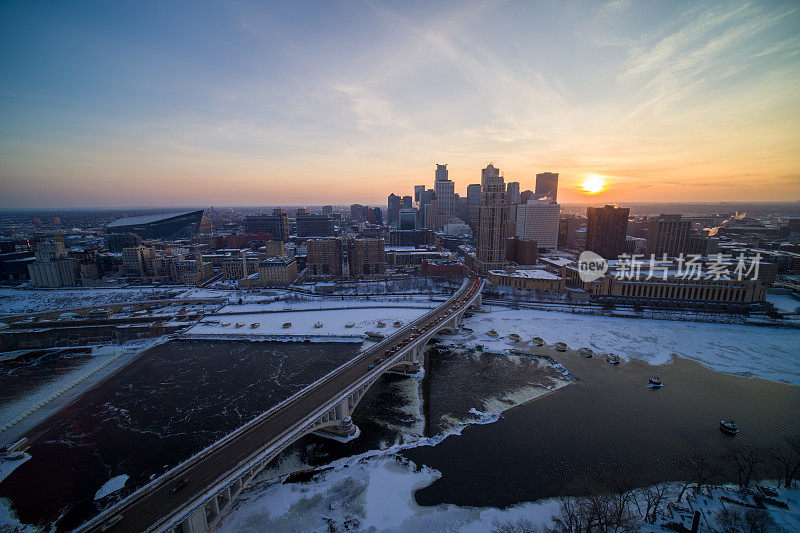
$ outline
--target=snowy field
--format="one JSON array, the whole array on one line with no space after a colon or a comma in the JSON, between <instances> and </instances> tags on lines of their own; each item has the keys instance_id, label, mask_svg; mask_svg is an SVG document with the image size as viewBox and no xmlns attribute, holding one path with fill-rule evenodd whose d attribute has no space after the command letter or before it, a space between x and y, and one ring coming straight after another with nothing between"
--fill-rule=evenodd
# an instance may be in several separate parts
<instances>
[{"instance_id":1,"label":"snowy field","mask_svg":"<svg viewBox=\"0 0 800 533\"><path fill-rule=\"evenodd\" d=\"M437 280L433 278L415 278L411 279L397 279L385 281L361 281L357 283L347 283L325 282L302 285L303 289L318 291L318 286L323 286L328 290L332 290L333 294L342 295L371 294L414 293L427 294L453 290L449 283L443 280Z\"/></svg>"},{"instance_id":2,"label":"snowy field","mask_svg":"<svg viewBox=\"0 0 800 533\"><path fill-rule=\"evenodd\" d=\"M177 297L182 298L195 298L199 299L208 298L228 298L232 301L236 301L239 297L244 300L253 302L272 299L284 295L285 291L275 290L276 291L259 290L255 291L249 290L225 289L203 288L179 288L180 292Z\"/></svg>"},{"instance_id":3,"label":"snowy field","mask_svg":"<svg viewBox=\"0 0 800 533\"><path fill-rule=\"evenodd\" d=\"M190 336L220 335L263 336L331 336L348 337L364 335L368 331L379 332L387 336L397 330L393 325L396 320L405 325L427 313L430 309L422 306L413 308L399 307L388 307L362 309L354 308L284 312L258 313L234 315L217 315L205 317L203 321L191 328L186 334ZM220 324L209 325L204 322L219 319ZM387 325L383 328L377 328L379 319ZM283 324L289 322L293 325L289 328L282 328ZM244 323L244 327L236 328L235 323ZM252 323L260 323L259 327L251 328ZM351 328L344 327L349 323L356 324ZM314 327L316 323L321 323L323 327ZM225 323L231 323L227 326L221 326Z\"/></svg>"},{"instance_id":4,"label":"snowy field","mask_svg":"<svg viewBox=\"0 0 800 533\"><path fill-rule=\"evenodd\" d=\"M311 297L307 299L292 298L260 303L229 304L218 310L219 313L245 312L274 311L287 310L287 311L325 309L348 307L373 307L378 308L387 307L404 306L436 308L445 297L439 297L432 300L428 297L420 296L399 296L392 299L385 297L355 300L351 299L344 300L332 298L319 298Z\"/></svg>"},{"instance_id":5,"label":"snowy field","mask_svg":"<svg viewBox=\"0 0 800 533\"><path fill-rule=\"evenodd\" d=\"M223 533L234 532L351 530L356 531L391 531L400 532L441 531L482 532L490 531L494 522L516 518L521 511L515 508L507 510L474 508L451 505L424 507L416 505L412 492L429 484L439 477L439 473L426 467L416 470L413 464L393 455L344 462L309 483L276 484L260 489L250 489L247 499L224 520L218 530ZM558 511L558 502L546 501L530 505L538 514L548 517Z\"/></svg>"},{"instance_id":6,"label":"snowy field","mask_svg":"<svg viewBox=\"0 0 800 533\"><path fill-rule=\"evenodd\" d=\"M640 358L653 365L671 362L673 354L695 360L715 370L800 385L800 330L763 327L678 321L652 320L576 315L566 313L530 310L512 310L494 307L491 313L477 313L462 324L475 331L446 337L447 342L463 343L469 345L482 344L486 350L501 351L510 347L509 334L516 333L528 341L535 336L542 337L546 343L565 342L572 350L586 346L600 353L614 353L625 359ZM491 338L486 333L493 328L503 338Z\"/></svg>"},{"instance_id":7,"label":"snowy field","mask_svg":"<svg viewBox=\"0 0 800 533\"><path fill-rule=\"evenodd\" d=\"M416 533L420 531L458 531L462 533L480 533L499 530L503 524L523 524L544 531L555 526L553 518L561 514L559 499L546 499L514 505L504 509L489 507L464 507L450 504L422 507L414 501L414 491L428 485L440 477L440 473L424 466L418 469L414 463L394 454L366 455L334 463L332 469L319 474L309 482L257 485L245 492L242 501L220 524L219 532L302 531L384 531ZM738 491L730 487L713 488L711 497L687 491L680 503L681 507L703 510L704 525L725 530L718 518L720 511L731 504L722 505L721 497L743 500ZM768 512L776 531L797 531L800 526L800 489L778 489L780 496L789 502L789 508L785 510L770 506ZM686 527L691 525L691 511L686 513L676 512L658 518L655 525L645 524L640 513L648 508L643 500L638 507L631 501L629 511L633 525L644 530L662 530L660 526L668 522L683 522ZM681 489L681 483L669 484L661 510L667 511L667 502L676 502ZM509 529L506 531L533 531L533 529ZM744 513L745 507L732 506Z\"/></svg>"},{"instance_id":8,"label":"snowy field","mask_svg":"<svg viewBox=\"0 0 800 533\"><path fill-rule=\"evenodd\" d=\"M306 284L299 286L300 289L317 293L319 289L318 285L324 285L326 290L330 290L334 296L348 296L369 295L382 297L386 296L415 294L422 295L452 293L458 287L431 279L399 279L391 281L349 283L318 283ZM257 301L269 296L299 294L295 292L276 288L270 289L238 289L231 287L222 288L214 287L184 289L180 296L184 298L197 298L228 297L232 302L241 297L244 301Z\"/></svg>"},{"instance_id":9,"label":"snowy field","mask_svg":"<svg viewBox=\"0 0 800 533\"><path fill-rule=\"evenodd\" d=\"M425 467L417 468L412 462L395 454L401 450L421 446L435 446L450 435L459 435L468 423L463 423L437 436L423 438L335 461L329 465L331 469L317 476L308 483L274 484L274 475L269 475L270 481L254 486L243 493L241 502L221 523L218 530L222 532L303 531L331 530L416 532L421 528L429 531L434 524L438 531L486 532L498 517L503 521L518 514L514 509L507 511L445 505L426 507L417 505L413 497L414 491L428 485L442 475L438 471ZM473 409L476 419L471 424L489 424L498 421L499 413L481 412ZM550 502L530 504L542 508L547 517L558 505ZM296 467L287 469L286 472L309 466L292 464ZM515 402L509 402L504 408L510 408Z\"/></svg>"},{"instance_id":10,"label":"snowy field","mask_svg":"<svg viewBox=\"0 0 800 533\"><path fill-rule=\"evenodd\" d=\"M776 306L779 312L786 313L792 313L797 312L800 307L800 301L787 294L767 294L766 300Z\"/></svg>"},{"instance_id":11,"label":"snowy field","mask_svg":"<svg viewBox=\"0 0 800 533\"><path fill-rule=\"evenodd\" d=\"M36 290L0 289L0 316L44 312L50 310L55 310L123 303L170 298L175 292L174 288L170 290L149 288L131 289L102 289L82 288L80 289Z\"/></svg>"}]
</instances>

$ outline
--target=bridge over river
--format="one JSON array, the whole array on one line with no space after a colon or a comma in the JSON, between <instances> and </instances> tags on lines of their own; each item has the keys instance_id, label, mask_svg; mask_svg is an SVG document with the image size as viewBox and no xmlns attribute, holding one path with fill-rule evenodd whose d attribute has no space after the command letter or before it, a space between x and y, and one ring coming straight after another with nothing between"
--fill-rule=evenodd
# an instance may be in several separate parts
<instances>
[{"instance_id":1,"label":"bridge over river","mask_svg":"<svg viewBox=\"0 0 800 533\"><path fill-rule=\"evenodd\" d=\"M356 438L359 432L352 422L350 416L367 390L386 372L392 370L415 372L419 367L421 355L427 342L443 328L457 329L464 313L472 306L480 306L483 280L471 277L465 279L458 291L438 307L357 356L316 382L308 386L146 485L80 527L81 532L109 531L120 532L167 531L194 533L209 531L217 525L242 491L269 462L288 446L303 436L312 433L340 440Z\"/></svg>"}]
</instances>

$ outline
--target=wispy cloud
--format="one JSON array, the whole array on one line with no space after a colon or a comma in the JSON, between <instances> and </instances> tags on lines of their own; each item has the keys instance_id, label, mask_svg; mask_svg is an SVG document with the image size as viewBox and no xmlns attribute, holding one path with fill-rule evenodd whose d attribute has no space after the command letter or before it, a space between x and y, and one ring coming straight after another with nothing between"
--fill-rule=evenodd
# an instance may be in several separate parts
<instances>
[{"instance_id":1,"label":"wispy cloud","mask_svg":"<svg viewBox=\"0 0 800 533\"><path fill-rule=\"evenodd\" d=\"M240 5L218 10L213 17L197 16L205 32L153 43L151 28L139 28L116 42L107 35L93 46L111 50L106 61L87 67L76 60L74 29L65 30L65 50L49 50L55 59L42 64L32 45L8 48L15 70L0 83L0 94L12 102L0 114L0 156L10 163L0 173L0 183L35 184L55 195L68 193L71 183L90 183L105 196L114 194L116 182L136 178L154 186L199 175L209 179L193 191L215 191L221 202L254 201L247 185L276 199L308 194L306 201L381 201L388 192L431 180L433 162L446 160L459 189L478 178L480 167L493 158L506 174L529 188L536 170L561 170L564 199L576 198L570 186L587 172L609 175L620 200L644 198L643 185L653 194L673 195L683 187L729 200L734 194L785 196L797 182L777 179L800 167L800 94L796 10L783 4L711 2L649 5L624 0L579 4L488 1L401 5L371 0L367 2L320 7L312 13L297 6ZM109 86L104 72L117 64L136 65L133 88ZM51 76L47 91L40 78L60 62L70 67ZM85 90L67 90L85 79L86 87L104 86L90 98ZM748 190L745 175L758 175L761 191ZM179 32L182 19L158 21ZM19 40L42 37L34 31L20 33ZM31 65L34 75L18 65Z\"/></svg>"},{"instance_id":2,"label":"wispy cloud","mask_svg":"<svg viewBox=\"0 0 800 533\"><path fill-rule=\"evenodd\" d=\"M633 115L649 110L658 112L696 92L701 86L744 70L753 59L769 51L769 46L754 53L748 47L756 36L768 30L795 10L789 9L773 13L748 3L732 6L727 4L712 7L702 6L687 12L677 28L651 43L644 42L632 48L629 59L619 75L621 81L642 80L641 91L649 96L633 109Z\"/></svg>"},{"instance_id":3,"label":"wispy cloud","mask_svg":"<svg viewBox=\"0 0 800 533\"><path fill-rule=\"evenodd\" d=\"M632 0L611 0L603 5L602 8L603 11L610 12L617 11L628 7L632 4Z\"/></svg>"}]
</instances>

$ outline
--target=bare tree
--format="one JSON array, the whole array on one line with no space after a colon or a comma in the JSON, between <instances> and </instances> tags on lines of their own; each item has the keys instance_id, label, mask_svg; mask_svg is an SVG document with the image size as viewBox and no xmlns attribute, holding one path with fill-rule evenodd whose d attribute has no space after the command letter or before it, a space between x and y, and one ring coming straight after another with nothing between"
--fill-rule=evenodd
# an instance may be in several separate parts
<instances>
[{"instance_id":1,"label":"bare tree","mask_svg":"<svg viewBox=\"0 0 800 533\"><path fill-rule=\"evenodd\" d=\"M605 531L609 520L610 507L609 504L609 497L605 494L601 494L597 491L591 491L589 495L582 499L584 506L584 515L585 530L590 531L594 530L601 531Z\"/></svg>"},{"instance_id":2,"label":"bare tree","mask_svg":"<svg viewBox=\"0 0 800 533\"><path fill-rule=\"evenodd\" d=\"M630 511L635 499L633 491L621 490L616 492L604 493L595 486L588 485L583 488L589 494L584 497L560 497L560 514L552 517L555 526L553 531L563 533L612 532L616 533L636 530L636 516Z\"/></svg>"},{"instance_id":3,"label":"bare tree","mask_svg":"<svg viewBox=\"0 0 800 533\"><path fill-rule=\"evenodd\" d=\"M704 450L698 450L685 461L685 465L691 474L690 480L685 483L678 497L678 501L680 501L686 489L692 483L696 483L695 491L700 492L703 486L707 484L719 475L720 470L718 462L710 457Z\"/></svg>"},{"instance_id":4,"label":"bare tree","mask_svg":"<svg viewBox=\"0 0 800 533\"><path fill-rule=\"evenodd\" d=\"M532 521L524 518L512 521L502 522L495 521L492 526L492 533L537 533L538 529Z\"/></svg>"},{"instance_id":5,"label":"bare tree","mask_svg":"<svg viewBox=\"0 0 800 533\"><path fill-rule=\"evenodd\" d=\"M730 450L724 457L735 466L737 473L737 478L740 489L744 489L748 488L762 461L758 451L755 447L750 446L746 447L737 447Z\"/></svg>"},{"instance_id":6,"label":"bare tree","mask_svg":"<svg viewBox=\"0 0 800 533\"><path fill-rule=\"evenodd\" d=\"M792 449L796 457L798 458L793 466L792 473L792 477L796 478L800 469L800 435L793 436L784 438L785 444Z\"/></svg>"},{"instance_id":7,"label":"bare tree","mask_svg":"<svg viewBox=\"0 0 800 533\"><path fill-rule=\"evenodd\" d=\"M768 513L768 512L762 509L747 509L744 514L744 520L749 529L750 533L765 533L774 529L774 522Z\"/></svg>"},{"instance_id":8,"label":"bare tree","mask_svg":"<svg viewBox=\"0 0 800 533\"><path fill-rule=\"evenodd\" d=\"M727 506L716 513L716 519L719 526L721 526L721 532L729 533L744 532L744 520L742 512L737 508L731 506Z\"/></svg>"},{"instance_id":9,"label":"bare tree","mask_svg":"<svg viewBox=\"0 0 800 533\"><path fill-rule=\"evenodd\" d=\"M635 518L631 510L631 505L635 498L635 493L631 490L622 490L608 495L607 500L607 531L616 532L622 532L634 530Z\"/></svg>"},{"instance_id":10,"label":"bare tree","mask_svg":"<svg viewBox=\"0 0 800 533\"><path fill-rule=\"evenodd\" d=\"M646 522L654 523L658 512L661 506L669 498L671 485L667 483L660 483L655 485L648 487L639 490L639 495L644 501L645 505L645 509L642 515Z\"/></svg>"},{"instance_id":11,"label":"bare tree","mask_svg":"<svg viewBox=\"0 0 800 533\"><path fill-rule=\"evenodd\" d=\"M770 454L773 464L777 466L782 475L785 487L790 487L800 468L800 437L786 437L782 443L771 448Z\"/></svg>"},{"instance_id":12,"label":"bare tree","mask_svg":"<svg viewBox=\"0 0 800 533\"><path fill-rule=\"evenodd\" d=\"M582 521L582 517L583 513L581 507L580 501L576 498L568 496L563 496L559 498L559 514L552 517L555 526L554 531L565 533L581 533L584 531Z\"/></svg>"}]
</instances>

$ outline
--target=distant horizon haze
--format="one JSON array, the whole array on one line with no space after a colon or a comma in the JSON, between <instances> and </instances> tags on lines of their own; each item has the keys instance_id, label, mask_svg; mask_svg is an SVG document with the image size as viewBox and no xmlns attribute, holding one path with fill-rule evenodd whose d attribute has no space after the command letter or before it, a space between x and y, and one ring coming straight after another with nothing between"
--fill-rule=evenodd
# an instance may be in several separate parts
<instances>
[{"instance_id":1,"label":"distant horizon haze","mask_svg":"<svg viewBox=\"0 0 800 533\"><path fill-rule=\"evenodd\" d=\"M268 213L275 208L291 209L304 208L319 210L324 205L332 205L345 211L349 210L350 206L359 202L343 204L316 204L306 203L231 205L175 205L155 206L151 205L111 206L72 206L50 207L0 208L0 214L25 214L30 216L68 214L84 212L109 212L121 217L197 210L201 209L206 211L212 208L216 211L224 211L230 209L245 211L261 211ZM653 214L679 214L694 210L698 212L711 213L718 207L720 212L731 210L747 213L751 210L773 207L795 216L800 216L800 201L778 201L776 202L628 202L624 203L614 202L572 202L560 203L563 213L580 213L588 207L600 207L604 205L612 205L631 208L631 215L651 207ZM360 203L372 207L386 207L376 203Z\"/></svg>"},{"instance_id":2,"label":"distant horizon haze","mask_svg":"<svg viewBox=\"0 0 800 533\"><path fill-rule=\"evenodd\" d=\"M129 189L123 186L116 189L126 190L124 194L110 198L99 198L93 202L86 202L87 194L65 194L60 199L43 194L41 190L20 191L17 202L11 197L0 198L0 209L56 209L61 208L78 209L109 208L158 208L174 206L212 205L211 201L202 203L203 196L195 190L188 191L185 195L163 197L158 188L141 191ZM792 194L793 198L787 199L785 194L760 198L745 194L733 194L728 198L698 198L695 194L688 200L689 191L658 195L658 200L635 194L622 194L618 189L629 192L633 187L616 187L614 179L609 177L609 184L605 190L594 194L586 194L579 188L584 176L571 180L562 174L559 179L559 204L602 205L606 204L697 203L785 203L800 202L800 193ZM386 189L386 194L368 199L359 195L359 191L353 191L353 196L349 198L340 192L332 192L330 197L321 196L317 193L309 193L307 200L296 194L286 193L279 184L275 184L275 193L265 189L261 194L225 195L224 198L233 198L235 201L219 203L228 207L256 207L260 205L290 206L327 205L344 205L359 204L375 206L386 206L388 196L393 193L403 196L414 195L413 185L425 185L432 189L433 184L431 179L429 183L413 183L409 187L399 186ZM505 182L519 181L521 191L534 189L535 176L528 180L505 176ZM480 179L462 183L450 177L456 184L456 194L466 197L466 186L473 183L480 183ZM253 196L262 196L268 201L263 204L253 203ZM575 189L565 189L562 184L566 181L573 183ZM46 204L35 203L39 198L47 198L51 201ZM22 200L31 200L32 206L19 206ZM210 194L206 197L220 197Z\"/></svg>"}]
</instances>

